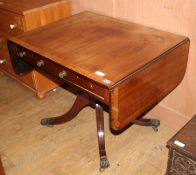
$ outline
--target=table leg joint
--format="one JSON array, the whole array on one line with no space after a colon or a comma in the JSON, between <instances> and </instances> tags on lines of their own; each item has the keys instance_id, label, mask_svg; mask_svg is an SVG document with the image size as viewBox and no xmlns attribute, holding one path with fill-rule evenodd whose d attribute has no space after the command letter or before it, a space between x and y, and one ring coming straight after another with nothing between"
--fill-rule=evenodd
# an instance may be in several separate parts
<instances>
[{"instance_id":1,"label":"table leg joint","mask_svg":"<svg viewBox=\"0 0 196 175\"><path fill-rule=\"evenodd\" d=\"M76 99L73 105L70 110L66 113L60 116L47 118L43 118L40 123L42 124L40 125L44 125L50 127L54 125L61 124L65 123L71 120L76 117L79 112L85 107L93 104L92 103L92 102L90 98L84 94L79 94Z\"/></svg>"},{"instance_id":2,"label":"table leg joint","mask_svg":"<svg viewBox=\"0 0 196 175\"><path fill-rule=\"evenodd\" d=\"M154 119L146 119L140 118L142 119L136 119L132 121L132 123L137 125L144 126L152 126L152 127L156 133L158 130L159 125L160 127L160 120Z\"/></svg>"}]
</instances>

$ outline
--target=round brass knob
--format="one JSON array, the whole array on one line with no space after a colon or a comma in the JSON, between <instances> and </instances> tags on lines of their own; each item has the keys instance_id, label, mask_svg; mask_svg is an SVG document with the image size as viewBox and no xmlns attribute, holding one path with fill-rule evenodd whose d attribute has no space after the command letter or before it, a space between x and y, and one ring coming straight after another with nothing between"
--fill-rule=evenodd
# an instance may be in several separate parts
<instances>
[{"instance_id":1,"label":"round brass knob","mask_svg":"<svg viewBox=\"0 0 196 175\"><path fill-rule=\"evenodd\" d=\"M42 67L44 65L44 61L42 60L38 61L37 60L37 65L38 67Z\"/></svg>"},{"instance_id":2,"label":"round brass knob","mask_svg":"<svg viewBox=\"0 0 196 175\"><path fill-rule=\"evenodd\" d=\"M19 51L19 55L22 59L25 55L26 57L26 52L25 51L21 51L20 53Z\"/></svg>"},{"instance_id":3,"label":"round brass knob","mask_svg":"<svg viewBox=\"0 0 196 175\"><path fill-rule=\"evenodd\" d=\"M60 77L58 78L65 78L67 76L67 72L64 70L60 72L59 72L58 76Z\"/></svg>"}]
</instances>

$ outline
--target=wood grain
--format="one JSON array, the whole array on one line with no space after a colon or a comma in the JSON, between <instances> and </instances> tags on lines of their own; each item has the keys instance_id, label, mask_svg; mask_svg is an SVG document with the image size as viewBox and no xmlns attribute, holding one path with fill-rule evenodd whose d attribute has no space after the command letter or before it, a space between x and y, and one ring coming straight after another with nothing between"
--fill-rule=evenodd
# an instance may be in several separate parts
<instances>
[{"instance_id":1,"label":"wood grain","mask_svg":"<svg viewBox=\"0 0 196 175\"><path fill-rule=\"evenodd\" d=\"M9 35L10 36L14 36L18 34L20 34L24 32L22 20L20 15L14 14L8 11L9 12L1 10L0 13L0 19L1 19L0 23L1 27L1 31ZM16 27L15 28L11 30L10 27L10 25L14 25L18 26Z\"/></svg>"},{"instance_id":2,"label":"wood grain","mask_svg":"<svg viewBox=\"0 0 196 175\"><path fill-rule=\"evenodd\" d=\"M53 0L41 0L37 1L31 0L20 0L16 1L10 0L1 0L0 8L6 10L10 9L9 10L20 15L23 15L27 13L31 13L32 11L36 11L41 9L39 8L47 8L51 6L59 5L60 4L69 3L69 0L59 0L61 1Z\"/></svg>"},{"instance_id":3,"label":"wood grain","mask_svg":"<svg viewBox=\"0 0 196 175\"><path fill-rule=\"evenodd\" d=\"M174 173L179 174L182 172L185 174L195 174L196 170L196 151L195 147L196 143L196 139L195 134L196 136L196 129L195 131L196 125L196 115L192 117L192 118L181 130L177 132L175 136L174 136L167 142L167 146L169 150L168 160L167 169L167 173L165 174L169 174ZM179 141L185 145L183 146L177 146L176 141Z\"/></svg>"},{"instance_id":4,"label":"wood grain","mask_svg":"<svg viewBox=\"0 0 196 175\"><path fill-rule=\"evenodd\" d=\"M70 5L69 1L65 0L48 0L34 1L22 0L16 1L10 0L6 1L2 0L0 6L0 27L1 25L0 32L0 59L6 62L2 63L4 64L0 64L0 71L8 75L35 92L38 98L43 98L45 93L50 90L58 86L59 85L51 80L35 71L26 75L22 76L17 75L12 66L7 47L7 38L11 37L36 28L50 23L61 19L70 15ZM10 25L12 25L13 29L10 28Z\"/></svg>"},{"instance_id":5,"label":"wood grain","mask_svg":"<svg viewBox=\"0 0 196 175\"><path fill-rule=\"evenodd\" d=\"M175 88L179 85L185 74L188 57L189 45L190 42L188 38L170 33L131 23L109 17L88 12L83 12L52 24L23 34L17 37L10 38L8 43L11 53L12 60L16 62L17 59L23 59L34 67L58 78L63 69L66 73L65 77L60 77L67 82L76 85L86 92L90 92L94 97L101 96L103 100L111 109L111 125L112 129L117 130L123 129L135 119L157 104ZM97 76L96 71L104 72L105 76ZM36 65L40 60L44 63L41 67ZM107 97L110 92L110 104ZM22 52L26 54L21 56Z\"/></svg>"},{"instance_id":6,"label":"wood grain","mask_svg":"<svg viewBox=\"0 0 196 175\"><path fill-rule=\"evenodd\" d=\"M37 9L32 11L25 14L24 19L25 27L25 31L28 31L34 29L38 27L43 26L52 22L57 21L65 17L67 17L69 16L71 12L70 11L69 1L64 1L67 3L59 2L54 3L54 5L50 4L48 6L37 8Z\"/></svg>"},{"instance_id":7,"label":"wood grain","mask_svg":"<svg viewBox=\"0 0 196 175\"><path fill-rule=\"evenodd\" d=\"M145 69L145 68L139 73L134 74L130 79L128 79L119 86L118 91L118 106L115 106L118 112L113 118L116 118L117 126L115 126L115 121L114 124L113 129L122 129L126 125L127 125L134 119L143 113L144 113L156 105L176 87L182 80L184 76L186 69L188 54L189 45L189 41L185 41L185 42L181 44L174 50L170 53L166 54L158 61L149 67Z\"/></svg>"},{"instance_id":8,"label":"wood grain","mask_svg":"<svg viewBox=\"0 0 196 175\"><path fill-rule=\"evenodd\" d=\"M178 44L185 39L185 37L157 30L132 23L129 23L105 16L94 14L96 13L84 12L79 14L43 27L23 34L17 37L9 38L13 42L35 52L40 55L49 59L90 79L110 88L125 77L142 67L149 62ZM96 71L100 71L106 74L103 78L95 74ZM108 84L103 82L104 78L112 81Z\"/></svg>"},{"instance_id":9,"label":"wood grain","mask_svg":"<svg viewBox=\"0 0 196 175\"><path fill-rule=\"evenodd\" d=\"M66 109L70 108L76 97L74 94L61 88L57 88L58 93L49 92L44 100L38 101L34 98L34 94L22 86L6 76L3 76L0 80L0 89L5 89L0 92L0 126L0 152L6 175L83 175L100 175L98 167L99 163L98 154L98 148L96 134L96 120L94 108L86 108L73 120L65 125L57 126L50 128L44 127L39 124L41 118L49 116L56 116L64 113ZM105 134L108 157L111 165L104 173L106 175L127 175L131 174L136 175L162 175L166 170L168 151L164 144L175 134L175 131L167 127L163 123L160 127L159 132L155 133L151 127L132 126L125 132L117 136L111 134L108 119L108 113L104 113L105 117ZM147 145L148 149L144 149Z\"/></svg>"},{"instance_id":10,"label":"wood grain","mask_svg":"<svg viewBox=\"0 0 196 175\"><path fill-rule=\"evenodd\" d=\"M114 17L141 24L167 31L178 34L184 35L189 37L191 41L189 59L186 73L184 79L179 87L174 91L165 99L161 102L161 106L158 106L151 114L156 117L160 117L166 123L170 123L169 126L178 129L188 121L196 112L195 103L196 105L196 82L195 78L196 70L196 31L196 25L195 21L196 17L196 1L194 0L182 1L184 0L161 0L157 1L151 0L124 0L120 1L114 0L110 7L106 6L104 1L99 7L95 5L101 1L95 0L93 2L90 0L80 1L82 0L72 0L72 12L77 13L84 10L99 11L101 12L104 7L104 13L110 14ZM174 115L175 117L175 122L172 121Z\"/></svg>"}]
</instances>

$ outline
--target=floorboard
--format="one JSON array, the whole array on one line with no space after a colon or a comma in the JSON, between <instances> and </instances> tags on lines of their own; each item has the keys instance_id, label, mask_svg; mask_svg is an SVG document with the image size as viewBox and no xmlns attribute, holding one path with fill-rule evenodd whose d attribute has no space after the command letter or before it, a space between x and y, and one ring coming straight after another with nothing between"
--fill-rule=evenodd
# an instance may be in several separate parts
<instances>
[{"instance_id":1,"label":"floorboard","mask_svg":"<svg viewBox=\"0 0 196 175\"><path fill-rule=\"evenodd\" d=\"M52 91L47 94L45 99L41 100L37 100L32 92L6 76L1 76L0 81L0 153L5 170L6 175L100 175L99 168L98 149L96 131L95 111L89 107L82 110L75 119L68 123L50 128L41 126L39 122L42 117L55 116L63 113L70 108L76 97L73 93L62 88L58 88L56 93ZM154 132L151 127L132 126L127 130L119 135L114 135L109 131L108 117L108 113L105 112L106 149L111 166L106 171L101 174L106 175L163 175L166 169L168 149L165 146L168 139L174 135L175 131L162 124L158 133Z\"/></svg>"}]
</instances>

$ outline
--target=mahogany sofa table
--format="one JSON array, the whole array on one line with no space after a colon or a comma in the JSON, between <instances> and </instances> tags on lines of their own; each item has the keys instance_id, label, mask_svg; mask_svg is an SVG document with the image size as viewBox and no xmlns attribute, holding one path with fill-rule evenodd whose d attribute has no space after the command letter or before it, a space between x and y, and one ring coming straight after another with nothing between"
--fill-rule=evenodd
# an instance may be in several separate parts
<instances>
[{"instance_id":1,"label":"mahogany sofa table","mask_svg":"<svg viewBox=\"0 0 196 175\"><path fill-rule=\"evenodd\" d=\"M154 126L155 131L160 124L159 120L141 119L139 117L144 114L158 103L176 87L182 80L185 72L187 63L189 46L189 39L185 37L157 30L140 25L89 12L83 12L68 18L10 39L8 43L10 53L14 67L21 75L35 69L51 77L62 80L73 86L77 87L80 91L71 109L65 114L58 117L46 118L41 121L41 124L49 126L64 123L74 118L80 111L84 107L89 105L95 108L97 121L97 128L100 157L100 169L103 170L109 166L105 150L104 131L103 106L107 106L109 110L111 129L117 131L122 130L131 123L147 126Z\"/></svg>"}]
</instances>

